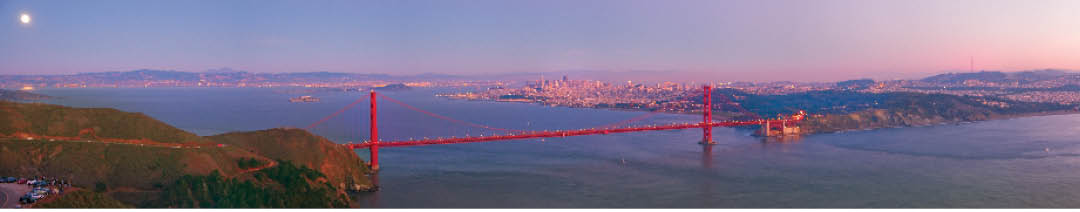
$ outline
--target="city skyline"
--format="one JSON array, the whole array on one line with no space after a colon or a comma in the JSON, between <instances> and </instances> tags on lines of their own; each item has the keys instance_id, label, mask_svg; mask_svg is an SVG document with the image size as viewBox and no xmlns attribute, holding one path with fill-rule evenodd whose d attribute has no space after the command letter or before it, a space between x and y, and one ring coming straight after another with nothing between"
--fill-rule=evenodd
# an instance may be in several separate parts
<instances>
[{"instance_id":1,"label":"city skyline","mask_svg":"<svg viewBox=\"0 0 1080 212\"><path fill-rule=\"evenodd\" d=\"M640 71L689 73L681 78L700 76L743 81L835 81L859 78L889 79L922 77L945 72L968 72L971 57L977 70L1017 71L1050 68L1074 70L1080 67L1080 32L1080 15L1071 12L1080 7L1076 1L813 1L678 1L655 5L647 1L555 1L525 2L479 1L310 2L260 1L202 2L72 1L0 1L0 14L9 19L0 23L0 54L6 58L0 66L1 74L63 74L151 69L197 72L224 67L260 73L304 72L318 71L402 75L429 73L468 75L584 71ZM23 13L32 17L32 23L21 23Z\"/></svg>"}]
</instances>

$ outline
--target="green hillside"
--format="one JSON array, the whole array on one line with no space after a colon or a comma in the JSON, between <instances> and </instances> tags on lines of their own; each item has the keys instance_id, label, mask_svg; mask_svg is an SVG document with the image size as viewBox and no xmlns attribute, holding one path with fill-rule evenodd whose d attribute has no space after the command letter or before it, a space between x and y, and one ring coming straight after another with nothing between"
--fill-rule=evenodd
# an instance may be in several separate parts
<instances>
[{"instance_id":1,"label":"green hillside","mask_svg":"<svg viewBox=\"0 0 1080 212\"><path fill-rule=\"evenodd\" d=\"M370 172L365 164L354 151L342 147L324 138L312 134L304 130L296 129L283 129L279 128L258 131L230 133L207 137L215 142L226 144L239 148L247 149L253 152L276 160L293 161L301 165L309 167L324 173L331 182L338 187L347 187L356 189L357 184L360 189L367 189L371 184L365 175Z\"/></svg>"},{"instance_id":2,"label":"green hillside","mask_svg":"<svg viewBox=\"0 0 1080 212\"><path fill-rule=\"evenodd\" d=\"M170 143L193 142L205 142L205 140L194 134L178 129L140 113L132 113L106 108L74 108L54 105L34 103L20 103L0 101L0 134L7 135L12 135L16 133L28 133L38 135L79 137L82 130L92 129L98 138L139 139L147 139L159 142Z\"/></svg>"},{"instance_id":3,"label":"green hillside","mask_svg":"<svg viewBox=\"0 0 1080 212\"><path fill-rule=\"evenodd\" d=\"M337 192L331 184L316 182L325 176L319 172L304 166L298 166L283 160L280 165L254 173L255 180L226 179L216 172L205 176L184 176L175 183L165 188L160 203L159 207L204 208L332 208L349 207L349 199L344 194Z\"/></svg>"},{"instance_id":4,"label":"green hillside","mask_svg":"<svg viewBox=\"0 0 1080 212\"><path fill-rule=\"evenodd\" d=\"M58 199L42 204L36 205L36 208L131 208L132 206L125 204L106 195L95 192L83 190L79 190L63 194Z\"/></svg>"},{"instance_id":5,"label":"green hillside","mask_svg":"<svg viewBox=\"0 0 1080 212\"><path fill-rule=\"evenodd\" d=\"M0 140L0 176L50 176L68 179L78 186L89 187L102 182L110 188L118 188L123 187L139 189L154 189L171 182L186 174L208 174L215 169L226 173L234 173L240 171L235 161L240 158L259 156L230 148L202 148L198 149L188 148L178 149L162 147L148 147L136 145L57 141Z\"/></svg>"},{"instance_id":6,"label":"green hillside","mask_svg":"<svg viewBox=\"0 0 1080 212\"><path fill-rule=\"evenodd\" d=\"M169 190L199 191L192 182L217 182L249 185L265 195L276 195L308 192L327 204L313 204L311 199L287 199L277 202L254 202L258 206L323 207L337 207L348 206L348 199L343 195L347 189L364 189L374 187L368 178L369 172L365 164L353 151L302 130L294 129L277 129L232 133L210 137L199 137L141 114L124 112L112 109L86 109L31 103L0 102L0 139L0 176L46 176L67 179L75 186L86 189L92 188L126 204L141 207L169 207L194 205L172 205L171 201L185 198L166 195ZM156 141L176 143L190 141L228 145L171 146L107 143L92 139L38 139L30 140L9 136L16 133L30 133L41 136L76 137L83 128L94 128L99 138L148 139ZM248 203L231 202L219 204L213 200L208 207L238 207ZM88 194L67 205L76 208L81 200L98 198ZM205 200L189 199L199 206L203 206ZM243 196L231 198L250 198Z\"/></svg>"}]
</instances>

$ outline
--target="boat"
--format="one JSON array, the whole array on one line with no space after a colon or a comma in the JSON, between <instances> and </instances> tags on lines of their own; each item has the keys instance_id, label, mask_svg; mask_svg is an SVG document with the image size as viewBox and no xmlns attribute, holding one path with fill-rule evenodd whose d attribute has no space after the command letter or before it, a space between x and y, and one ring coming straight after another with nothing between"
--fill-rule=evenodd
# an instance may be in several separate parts
<instances>
[{"instance_id":1,"label":"boat","mask_svg":"<svg viewBox=\"0 0 1080 212\"><path fill-rule=\"evenodd\" d=\"M299 96L301 97L294 98L290 98L290 100L289 101L294 103L299 102L319 102L320 100L321 99L310 96Z\"/></svg>"}]
</instances>

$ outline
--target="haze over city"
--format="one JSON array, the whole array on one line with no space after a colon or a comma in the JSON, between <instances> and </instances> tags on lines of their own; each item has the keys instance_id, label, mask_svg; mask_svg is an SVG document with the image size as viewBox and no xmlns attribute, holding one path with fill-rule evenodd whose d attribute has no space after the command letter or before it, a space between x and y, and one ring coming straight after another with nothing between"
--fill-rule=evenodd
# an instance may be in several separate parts
<instances>
[{"instance_id":1,"label":"haze over city","mask_svg":"<svg viewBox=\"0 0 1080 212\"><path fill-rule=\"evenodd\" d=\"M744 81L836 81L857 78L889 79L922 77L945 72L968 72L973 57L976 70L1017 71L1050 68L1080 70L1080 21L1079 1L856 1L665 1L662 5L652 1L201 1L42 1L0 0L0 59L0 74L60 74L151 69L197 72L224 67L253 72L305 72L318 71L407 75L425 73L469 75L580 71L641 71L686 73L669 76L675 80L691 80L701 76ZM32 21L22 22L23 15L28 15Z\"/></svg>"}]
</instances>

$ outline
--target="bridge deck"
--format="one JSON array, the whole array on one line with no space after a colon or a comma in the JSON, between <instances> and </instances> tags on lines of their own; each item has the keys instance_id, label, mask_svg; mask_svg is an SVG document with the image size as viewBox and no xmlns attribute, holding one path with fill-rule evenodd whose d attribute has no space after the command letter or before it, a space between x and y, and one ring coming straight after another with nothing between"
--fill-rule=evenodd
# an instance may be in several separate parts
<instances>
[{"instance_id":1,"label":"bridge deck","mask_svg":"<svg viewBox=\"0 0 1080 212\"><path fill-rule=\"evenodd\" d=\"M622 128L604 129L587 129L571 130L549 131L536 131L505 135L482 136L470 137L429 139L421 140L387 141L378 142L378 147L391 147L414 146L442 144L451 144L498 141L536 138L578 136L589 135L633 132L701 128L706 127L704 123L687 123L683 124L678 124L651 126ZM758 125L766 123L773 124L791 123L787 120L757 120L755 121L737 121L711 122L709 127L728 127L752 125ZM375 144L369 142L354 144L345 144L346 148L357 149L369 148Z\"/></svg>"}]
</instances>

